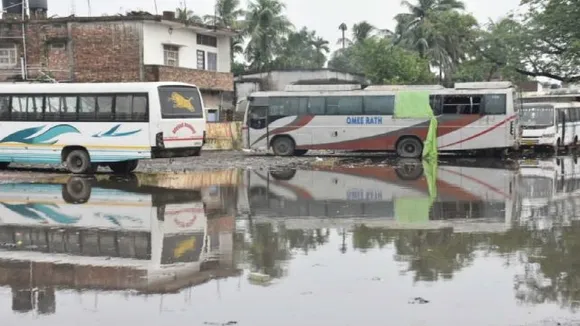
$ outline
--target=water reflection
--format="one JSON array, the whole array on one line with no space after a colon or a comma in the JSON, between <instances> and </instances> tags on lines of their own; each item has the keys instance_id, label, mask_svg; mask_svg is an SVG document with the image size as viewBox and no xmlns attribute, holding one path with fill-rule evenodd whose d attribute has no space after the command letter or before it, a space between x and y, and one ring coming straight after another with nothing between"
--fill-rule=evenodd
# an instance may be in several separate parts
<instances>
[{"instance_id":1,"label":"water reflection","mask_svg":"<svg viewBox=\"0 0 580 326\"><path fill-rule=\"evenodd\" d=\"M386 305L394 324L446 325L462 322L477 325L531 325L548 317L574 318L580 301L580 214L576 207L579 196L580 165L574 157L517 162L508 166L499 162L453 161L433 165L404 160L396 166L355 166L319 167L309 170L234 170L196 175L147 175L126 180L73 178L47 184L0 184L0 285L10 289L12 311L59 315L78 308L65 290L108 294L101 300L118 304L120 309L110 313L112 323L143 316L142 324L184 320L197 324L238 320L257 325L286 324L382 324ZM178 306L183 294L189 304L180 310L159 309L137 298L152 297L172 307ZM431 302L422 310L409 309L409 298L423 296ZM122 296L132 297L125 301L115 299ZM69 300L65 310L60 300ZM185 317L173 320L168 315Z\"/></svg>"},{"instance_id":2,"label":"water reflection","mask_svg":"<svg viewBox=\"0 0 580 326\"><path fill-rule=\"evenodd\" d=\"M400 263L402 275L409 274L415 282L434 282L440 280L452 280L456 273L489 256L500 256L506 266L520 266L522 271L514 275L514 296L518 301L532 304L553 303L575 310L580 300L580 239L580 224L577 220L580 184L580 166L574 157L518 162L516 167L492 168L466 163L441 164L437 167L436 196L426 208L425 202L431 195L423 164L409 163L394 167L355 167L321 168L308 171L247 171L244 180L249 204L244 216L248 223L254 249L249 257L253 270L279 277L287 275L284 269L288 261L301 252L305 254L327 243L331 233L337 234L337 249L344 252L350 244L353 250L361 252L393 248L393 261Z\"/></svg>"},{"instance_id":3,"label":"water reflection","mask_svg":"<svg viewBox=\"0 0 580 326\"><path fill-rule=\"evenodd\" d=\"M77 291L131 291L146 295L172 293L216 279L238 275L233 256L234 217L232 209L212 201L216 194L212 189L201 187L197 189L164 188L157 185L155 181L134 177L128 180L107 176L96 178L72 177L48 183L32 183L0 184L0 285L10 286L12 294L12 310L16 312L35 312L39 314L53 314L56 310L56 289L73 289ZM235 202L235 197L224 187L220 195L222 202L229 197Z\"/></svg>"}]
</instances>

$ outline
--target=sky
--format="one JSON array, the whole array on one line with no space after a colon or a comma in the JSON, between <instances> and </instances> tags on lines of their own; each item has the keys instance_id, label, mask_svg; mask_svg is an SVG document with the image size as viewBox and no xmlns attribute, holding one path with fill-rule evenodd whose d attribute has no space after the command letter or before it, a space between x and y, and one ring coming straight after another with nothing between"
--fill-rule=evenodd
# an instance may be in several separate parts
<instances>
[{"instance_id":1,"label":"sky","mask_svg":"<svg viewBox=\"0 0 580 326\"><path fill-rule=\"evenodd\" d=\"M286 4L287 15L297 29L304 26L314 30L331 43L331 50L339 48L337 42L340 36L339 25L344 22L350 27L355 23L366 20L378 28L394 29L393 17L399 13L405 11L400 0L358 0L352 1L342 0L283 0ZM143 10L155 14L155 0L48 0L48 7L49 15L68 16L74 11L77 16L89 16L89 2L91 9L91 15L114 14L131 10ZM506 15L511 11L517 9L520 0L464 0L468 12L472 13L481 23L486 23L490 18L495 20ZM215 0L186 0L187 6L199 15L213 14ZM183 0L156 0L159 15L163 10L175 10ZM242 0L242 5L246 4L248 0Z\"/></svg>"}]
</instances>

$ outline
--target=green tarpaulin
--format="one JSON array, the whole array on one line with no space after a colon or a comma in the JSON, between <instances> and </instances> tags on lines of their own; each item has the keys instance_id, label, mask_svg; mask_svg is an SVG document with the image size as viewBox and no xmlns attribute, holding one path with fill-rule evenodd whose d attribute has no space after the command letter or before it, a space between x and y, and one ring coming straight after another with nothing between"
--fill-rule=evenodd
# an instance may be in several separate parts
<instances>
[{"instance_id":1,"label":"green tarpaulin","mask_svg":"<svg viewBox=\"0 0 580 326\"><path fill-rule=\"evenodd\" d=\"M437 197L437 160L428 160L430 161L423 160L423 168L424 176L426 180L428 188L429 197L418 198L414 197L400 198L396 198L394 202L394 209L395 217L398 222L407 224L412 223L425 223L429 221L429 214L432 206Z\"/></svg>"},{"instance_id":2,"label":"green tarpaulin","mask_svg":"<svg viewBox=\"0 0 580 326\"><path fill-rule=\"evenodd\" d=\"M427 135L424 140L423 157L428 159L432 159L436 160L438 155L437 146L437 131L438 125L437 120L433 113L429 99L429 92L425 91L402 91L397 93L395 100L394 118L415 118L419 119L426 118L430 118L430 123Z\"/></svg>"}]
</instances>

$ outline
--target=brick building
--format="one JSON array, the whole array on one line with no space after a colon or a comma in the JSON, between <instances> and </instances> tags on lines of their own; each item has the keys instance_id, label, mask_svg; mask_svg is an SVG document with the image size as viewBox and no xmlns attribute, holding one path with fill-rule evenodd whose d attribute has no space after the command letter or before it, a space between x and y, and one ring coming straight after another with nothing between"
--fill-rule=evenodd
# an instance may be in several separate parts
<instances>
[{"instance_id":1,"label":"brick building","mask_svg":"<svg viewBox=\"0 0 580 326\"><path fill-rule=\"evenodd\" d=\"M207 109L230 108L233 97L233 76L230 72L230 38L235 35L235 31L198 24L184 24L175 19L173 12L164 12L163 17L142 13L115 16L47 18L46 10L34 10L30 9L30 17L15 13L5 13L0 21L0 81L33 80L52 78L59 82L118 82L141 81L178 81L196 84L202 92Z\"/></svg>"}]
</instances>

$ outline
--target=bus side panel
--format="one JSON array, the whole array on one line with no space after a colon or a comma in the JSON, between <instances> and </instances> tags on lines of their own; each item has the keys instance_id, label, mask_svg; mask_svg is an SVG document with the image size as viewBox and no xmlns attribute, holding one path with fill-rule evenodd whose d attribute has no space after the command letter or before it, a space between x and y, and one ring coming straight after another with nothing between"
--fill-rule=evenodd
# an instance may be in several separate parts
<instances>
[{"instance_id":1,"label":"bus side panel","mask_svg":"<svg viewBox=\"0 0 580 326\"><path fill-rule=\"evenodd\" d=\"M59 164L62 160L62 149L68 146L79 146L87 149L93 162L100 163L123 161L137 159L146 159L151 157L148 135L149 127L148 123L116 122L74 122L70 123L50 122L12 122L8 124L3 122L0 132L0 162L8 162L38 164Z\"/></svg>"}]
</instances>

